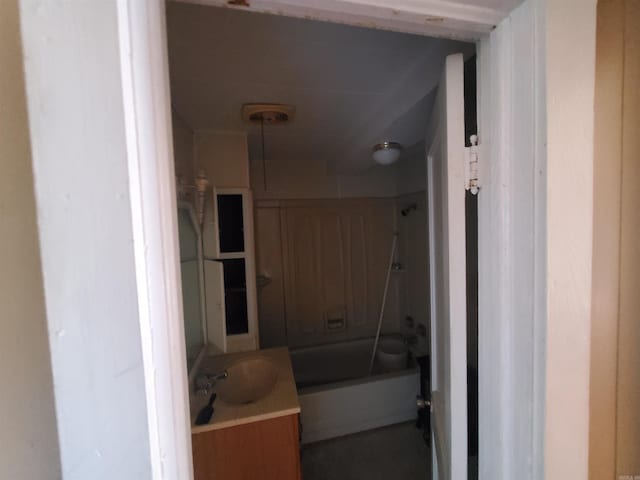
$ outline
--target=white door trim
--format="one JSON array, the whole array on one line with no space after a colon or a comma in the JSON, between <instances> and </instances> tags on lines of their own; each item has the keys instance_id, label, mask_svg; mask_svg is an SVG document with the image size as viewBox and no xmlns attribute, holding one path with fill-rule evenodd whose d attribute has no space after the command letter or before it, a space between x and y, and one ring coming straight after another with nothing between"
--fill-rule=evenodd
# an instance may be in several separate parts
<instances>
[{"instance_id":1,"label":"white door trim","mask_svg":"<svg viewBox=\"0 0 640 480\"><path fill-rule=\"evenodd\" d=\"M174 169L164 3L156 0L118 0L118 21L127 148L140 328L144 369L152 476L154 480L189 480L193 478L189 405L182 304Z\"/></svg>"},{"instance_id":2,"label":"white door trim","mask_svg":"<svg viewBox=\"0 0 640 480\"><path fill-rule=\"evenodd\" d=\"M479 6L472 0L466 2L445 0L311 0L253 0L230 5L229 0L177 0L184 3L191 3L280 15L350 24L360 26L392 30L407 33L452 38L469 41L475 41L490 33L495 26L509 14L508 9Z\"/></svg>"},{"instance_id":3,"label":"white door trim","mask_svg":"<svg viewBox=\"0 0 640 480\"><path fill-rule=\"evenodd\" d=\"M546 195L544 63L543 24L540 19L541 3L530 0L519 7L478 45L479 81L478 88L479 138L487 155L482 166L482 185L478 198L479 282L479 475L481 480L535 479L543 478L543 464L545 367L546 219L544 208Z\"/></svg>"}]
</instances>

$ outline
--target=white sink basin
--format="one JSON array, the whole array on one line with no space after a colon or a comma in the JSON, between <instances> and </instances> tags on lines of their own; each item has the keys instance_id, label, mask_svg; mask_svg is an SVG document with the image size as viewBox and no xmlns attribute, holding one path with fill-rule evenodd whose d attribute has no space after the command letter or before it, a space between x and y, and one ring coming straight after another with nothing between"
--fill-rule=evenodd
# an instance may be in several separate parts
<instances>
[{"instance_id":1,"label":"white sink basin","mask_svg":"<svg viewBox=\"0 0 640 480\"><path fill-rule=\"evenodd\" d=\"M226 403L231 404L245 404L254 402L267 396L273 388L277 380L278 376L276 365L269 359L259 358L249 358L238 361L227 368L228 376L227 378L218 382L216 386L216 391L220 399Z\"/></svg>"}]
</instances>

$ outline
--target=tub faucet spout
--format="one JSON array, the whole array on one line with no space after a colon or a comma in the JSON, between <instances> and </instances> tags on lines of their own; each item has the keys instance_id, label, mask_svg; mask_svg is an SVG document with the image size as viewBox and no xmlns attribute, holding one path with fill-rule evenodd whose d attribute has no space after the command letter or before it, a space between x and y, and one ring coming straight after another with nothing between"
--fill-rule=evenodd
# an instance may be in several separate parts
<instances>
[{"instance_id":1,"label":"tub faucet spout","mask_svg":"<svg viewBox=\"0 0 640 480\"><path fill-rule=\"evenodd\" d=\"M228 378L228 374L229 375L227 370L224 370L224 371L213 374L209 374L207 375L207 379L214 382Z\"/></svg>"}]
</instances>

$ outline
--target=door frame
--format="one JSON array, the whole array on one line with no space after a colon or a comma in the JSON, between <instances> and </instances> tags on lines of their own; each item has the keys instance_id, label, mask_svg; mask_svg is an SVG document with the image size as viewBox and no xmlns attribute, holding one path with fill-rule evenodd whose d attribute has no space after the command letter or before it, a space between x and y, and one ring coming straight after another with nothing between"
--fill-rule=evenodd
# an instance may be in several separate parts
<instances>
[{"instance_id":1,"label":"door frame","mask_svg":"<svg viewBox=\"0 0 640 480\"><path fill-rule=\"evenodd\" d=\"M151 473L154 480L193 479L191 427L181 284L177 215L162 215L162 212L177 212L168 61L165 4L160 0L117 0L117 16L120 50L120 60L130 197L139 317L147 409Z\"/></svg>"},{"instance_id":2,"label":"door frame","mask_svg":"<svg viewBox=\"0 0 640 480\"><path fill-rule=\"evenodd\" d=\"M541 0L529 0L508 15L492 16L484 9L445 0L416 2L393 2L393 10L380 0L329 0L313 3L313 18L363 24L412 33L448 35L478 41L479 136L482 147L481 190L479 201L479 341L480 479L541 478L545 470L544 433L553 430L545 420L549 415L546 370L547 345L550 340L547 285L548 249L547 213L552 206L547 203L547 153L545 143L547 128L546 52L548 11ZM148 379L150 437L155 479L191 479L190 437L184 432L186 393L168 387L187 383L182 361L175 360L183 349L175 341L182 338L178 296L166 290L166 285L175 285L177 269L159 254L175 245L176 225L158 225L155 217L145 208L139 209L140 228L134 230L134 241L141 246L147 241L164 246L152 258L137 250L137 279L140 291L146 288L150 308L170 303L173 307L157 317L141 315L141 327L148 354L145 358L145 375ZM120 0L119 26L134 52L148 55L150 68L124 68L131 63L128 49L121 48L123 75L128 75L131 98L145 97L148 92L159 93L160 104L143 103L128 111L127 131L159 131L170 137L169 79L166 70L166 30L162 0ZM145 172L134 187L147 205L174 207L173 180L166 166L172 164L172 148L154 148L168 141L157 136L150 138L132 134L129 172ZM251 4L295 16L310 14L301 10L302 1L257 0ZM511 164L515 141L526 140L526 157L534 167L519 171ZM522 92L517 82L524 79L531 102L519 102ZM411 17L430 18L418 32ZM519 186L527 185L528 200L517 196ZM526 256L517 251L526 239L531 248ZM570 257L572 264L588 262L583 251L580 258ZM513 282L526 277L529 291ZM157 465L169 461L176 469L164 470ZM558 173L557 181L569 180L566 170ZM135 12L151 13L145 23ZM197 3L228 4L218 0L202 0ZM159 279L154 267L165 265ZM160 394L169 395L171 401L160 402ZM518 313L520 329L511 319ZM168 366L166 370L156 370L158 363ZM512 55L520 49L531 55ZM554 393L571 395L558 387ZM518 223L517 218L525 218L529 223ZM531 298L523 307L518 301ZM521 408L523 399L530 408ZM437 23L448 30L438 30ZM518 104L517 112L509 107Z\"/></svg>"},{"instance_id":3,"label":"door frame","mask_svg":"<svg viewBox=\"0 0 640 480\"><path fill-rule=\"evenodd\" d=\"M367 25L412 33L453 36L478 42L479 128L481 159L481 190L479 200L479 339L480 479L542 478L559 472L558 478L586 478L589 436L579 435L588 429L588 387L589 365L591 245L586 239L568 256L563 238L591 238L593 148L588 140L593 132L593 112L588 99L592 96L595 54L595 1L527 0L512 12L502 14L448 0L405 0L393 2L393 9L384 0L314 0L314 12L301 12L302 0L255 0L249 3L294 16L307 15L317 19ZM139 313L153 479L192 479L190 430L177 253L175 221L160 221L157 213L176 209L164 1L160 0L117 0L119 38L113 39L107 31L100 40L119 45L125 113L122 128L126 131ZM26 15L22 16L23 43L26 35L31 50L47 55L48 39L37 33L43 24L55 32L65 27L46 15L36 21L31 13L34 1L20 0ZM53 180L34 185L41 202L64 194L64 185ZM29 94L46 92L47 72L27 68ZM34 152L47 145L35 133L31 139ZM57 70L58 80L68 74L71 86L77 83L72 71ZM568 353L562 343L574 338L579 344ZM584 77L583 88L575 89L568 81ZM581 55L572 55L567 46L581 45ZM29 107L32 122L40 119L34 105ZM110 200L100 198L92 204L97 208ZM45 278L51 273L45 260L42 270ZM230 3L219 0L202 0L198 3ZM566 29L568 21L581 28ZM62 107L70 111L77 107L71 104ZM571 444L571 453L561 448ZM588 206L581 209L578 200Z\"/></svg>"}]
</instances>

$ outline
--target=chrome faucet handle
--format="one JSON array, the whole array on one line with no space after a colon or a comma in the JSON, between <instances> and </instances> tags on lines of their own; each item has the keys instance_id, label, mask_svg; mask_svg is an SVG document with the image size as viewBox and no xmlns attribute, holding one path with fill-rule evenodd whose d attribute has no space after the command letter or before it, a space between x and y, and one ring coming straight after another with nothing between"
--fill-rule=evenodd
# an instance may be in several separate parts
<instances>
[{"instance_id":1,"label":"chrome faucet handle","mask_svg":"<svg viewBox=\"0 0 640 480\"><path fill-rule=\"evenodd\" d=\"M228 371L224 369L224 371L213 374L201 374L197 376L194 383L195 391L196 395L200 395L202 396L207 395L210 391L215 385L217 381L222 380L228 378Z\"/></svg>"},{"instance_id":2,"label":"chrome faucet handle","mask_svg":"<svg viewBox=\"0 0 640 480\"><path fill-rule=\"evenodd\" d=\"M215 381L207 375L197 375L195 382L195 387L196 395L207 395L211 389L215 385Z\"/></svg>"},{"instance_id":3,"label":"chrome faucet handle","mask_svg":"<svg viewBox=\"0 0 640 480\"><path fill-rule=\"evenodd\" d=\"M208 395L209 391L213 386L213 382L208 378L208 375L200 375L196 377L194 384L195 390L196 395Z\"/></svg>"}]
</instances>

